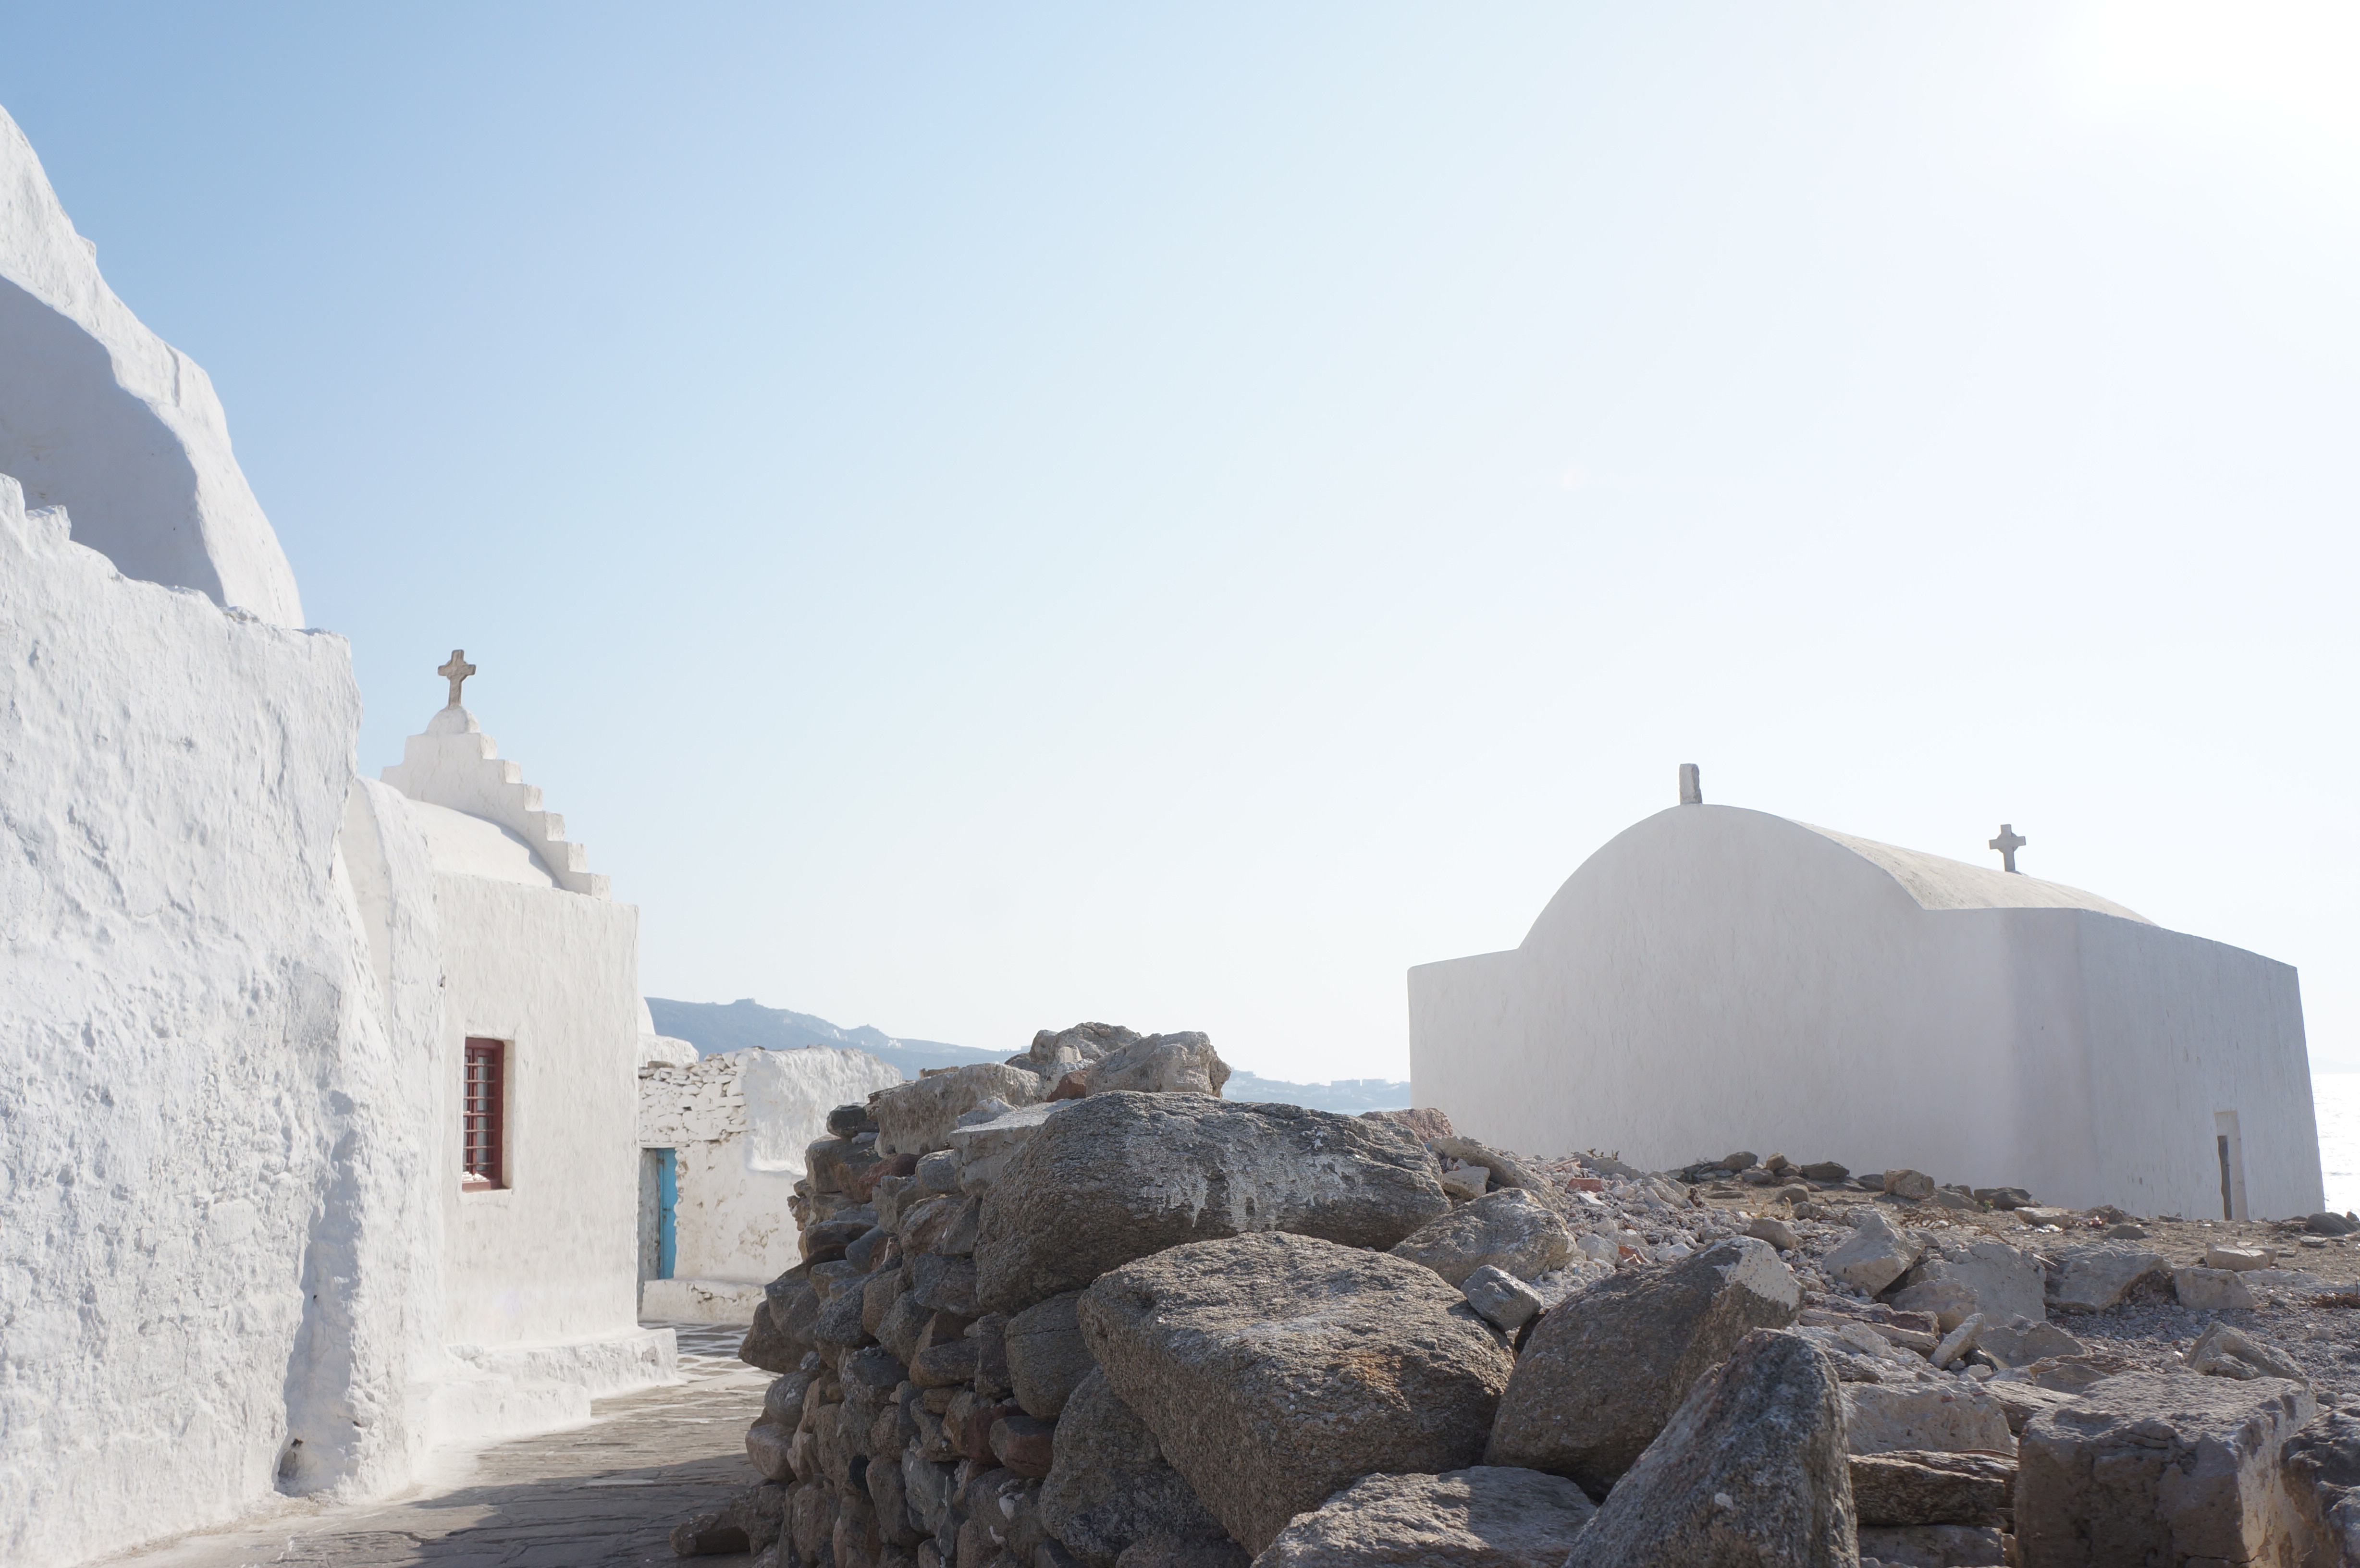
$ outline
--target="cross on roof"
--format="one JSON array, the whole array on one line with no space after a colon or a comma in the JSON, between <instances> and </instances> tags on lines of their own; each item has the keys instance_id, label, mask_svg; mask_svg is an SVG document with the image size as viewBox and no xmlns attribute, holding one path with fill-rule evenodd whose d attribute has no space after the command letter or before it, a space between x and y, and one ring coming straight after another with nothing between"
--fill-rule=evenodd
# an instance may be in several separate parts
<instances>
[{"instance_id":1,"label":"cross on roof","mask_svg":"<svg viewBox=\"0 0 2360 1568\"><path fill-rule=\"evenodd\" d=\"M436 671L449 680L450 685L449 706L455 707L460 706L462 687L464 681L476 672L476 667L465 661L463 649L453 649L450 660Z\"/></svg>"},{"instance_id":2,"label":"cross on roof","mask_svg":"<svg viewBox=\"0 0 2360 1568\"><path fill-rule=\"evenodd\" d=\"M1988 847L2002 854L2005 872L2016 874L2017 868L2015 863L2015 851L2029 842L2015 833L2011 824L2003 823L1999 836L1988 841Z\"/></svg>"}]
</instances>

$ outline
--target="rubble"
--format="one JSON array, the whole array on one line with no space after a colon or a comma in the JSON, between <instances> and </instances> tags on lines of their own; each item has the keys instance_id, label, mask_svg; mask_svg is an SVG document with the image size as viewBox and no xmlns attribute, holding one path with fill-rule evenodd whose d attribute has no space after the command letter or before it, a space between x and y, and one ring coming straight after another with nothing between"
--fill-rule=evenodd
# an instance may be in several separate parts
<instances>
[{"instance_id":1,"label":"rubble","mask_svg":"<svg viewBox=\"0 0 2360 1568\"><path fill-rule=\"evenodd\" d=\"M1484 1146L1431 1110L1350 1116L1219 1099L1227 1071L1204 1038L1093 1024L1044 1032L1009 1063L931 1074L833 1115L792 1201L804 1260L767 1287L740 1356L777 1375L744 1437L758 1486L674 1532L682 1553L752 1552L757 1568L1246 1568L1258 1552L1270 1564L1797 1562L1943 1564L2088 1561L2067 1549L2143 1508L2196 1544L2237 1537L2222 1560L2332 1563L2360 1537L2360 1419L2339 1411L2303 1424L2355 1340L2327 1290L2354 1275L2338 1235L2145 1218L2143 1238L2108 1239L2134 1216L2036 1206L2021 1189L1969 1189L1899 1169L1856 1180L1838 1161L1739 1152L1653 1173L1597 1149L1546 1160ZM2277 1267L2300 1244L2317 1272ZM2039 1518L2040 1543L2002 1533Z\"/></svg>"}]
</instances>

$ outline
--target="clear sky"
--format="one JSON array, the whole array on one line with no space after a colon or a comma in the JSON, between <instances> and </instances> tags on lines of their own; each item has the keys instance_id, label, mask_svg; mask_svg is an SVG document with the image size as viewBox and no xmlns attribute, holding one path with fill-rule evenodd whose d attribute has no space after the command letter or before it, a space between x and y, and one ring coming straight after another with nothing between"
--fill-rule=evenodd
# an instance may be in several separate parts
<instances>
[{"instance_id":1,"label":"clear sky","mask_svg":"<svg viewBox=\"0 0 2360 1568\"><path fill-rule=\"evenodd\" d=\"M658 996L766 1003L996 1050L1084 1018L1209 1032L1233 1063L1295 1079L1405 1075L1404 968L1512 944L1586 854L1674 798L1677 764L1701 763L1707 796L1976 862L2003 819L2028 838L2023 867L2300 966L2315 1062L2360 1067L2353 606L2360 478L2360 13L2346 7L1936 5L142 5L82 2L11 10L0 87L118 293L212 374L315 622L350 636L368 710L360 761L373 774L443 699L433 668L464 645L472 708L642 915L643 984Z\"/></svg>"}]
</instances>

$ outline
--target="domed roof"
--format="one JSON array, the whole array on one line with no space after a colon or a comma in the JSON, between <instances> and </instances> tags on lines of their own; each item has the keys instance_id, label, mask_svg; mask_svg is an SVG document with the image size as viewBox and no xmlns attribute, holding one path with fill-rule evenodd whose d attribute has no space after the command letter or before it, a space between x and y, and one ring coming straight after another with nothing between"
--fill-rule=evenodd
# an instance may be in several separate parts
<instances>
[{"instance_id":1,"label":"domed roof","mask_svg":"<svg viewBox=\"0 0 2360 1568\"><path fill-rule=\"evenodd\" d=\"M1996 868L1962 863L1921 851L1894 846L1798 822L1793 824L1830 840L1885 870L1925 909L2022 908L2082 909L2150 924L2147 917L2097 895L2060 884Z\"/></svg>"}]
</instances>

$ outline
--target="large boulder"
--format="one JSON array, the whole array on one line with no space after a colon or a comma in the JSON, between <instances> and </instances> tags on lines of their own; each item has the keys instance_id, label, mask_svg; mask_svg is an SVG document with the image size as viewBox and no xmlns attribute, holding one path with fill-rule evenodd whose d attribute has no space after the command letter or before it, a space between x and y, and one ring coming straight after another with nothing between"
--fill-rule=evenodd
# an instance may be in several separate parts
<instances>
[{"instance_id":1,"label":"large boulder","mask_svg":"<svg viewBox=\"0 0 2360 1568\"><path fill-rule=\"evenodd\" d=\"M2335 1568L2360 1563L2360 1414L2332 1409L2295 1433L2281 1448L2280 1459L2285 1486L2303 1537L2303 1568Z\"/></svg>"},{"instance_id":2,"label":"large boulder","mask_svg":"<svg viewBox=\"0 0 2360 1568\"><path fill-rule=\"evenodd\" d=\"M2236 1380L2183 1374L2128 1373L2093 1383L2075 1406L2041 1414L2027 1423L2020 1442L2016 1523L2022 1561L2045 1567L2212 1560L2243 1564L2300 1562L2300 1529L2282 1484L2281 1450L2316 1410L2308 1388L2279 1379Z\"/></svg>"},{"instance_id":3,"label":"large boulder","mask_svg":"<svg viewBox=\"0 0 2360 1568\"><path fill-rule=\"evenodd\" d=\"M1769 1244L1749 1237L1722 1241L1671 1266L1619 1274L1565 1301L1542 1318L1531 1333L1497 1411L1482 1462L1543 1470L1570 1478L1600 1497L1657 1437L1701 1374L1726 1359L1751 1331L1793 1324L1802 1298L1799 1284Z\"/></svg>"},{"instance_id":4,"label":"large boulder","mask_svg":"<svg viewBox=\"0 0 2360 1568\"><path fill-rule=\"evenodd\" d=\"M1392 1125L1290 1105L1223 1101L1201 1095L1111 1093L1076 1102L1043 1122L984 1193L976 1258L984 1310L1015 1312L1055 1294L1082 1288L1108 1270L1175 1246L1261 1231L1285 1231L1364 1247L1388 1247L1448 1209L1430 1158L1414 1138Z\"/></svg>"},{"instance_id":5,"label":"large boulder","mask_svg":"<svg viewBox=\"0 0 2360 1568\"><path fill-rule=\"evenodd\" d=\"M2036 1323L2045 1319L2045 1279L2039 1259L2031 1253L1994 1239L1982 1239L1968 1243L1935 1240L1900 1282L1902 1288L1890 1298L1895 1308L1934 1312L1944 1333L1955 1328L1965 1317L1980 1314L1990 1323L2005 1323L2018 1316Z\"/></svg>"},{"instance_id":6,"label":"large boulder","mask_svg":"<svg viewBox=\"0 0 2360 1568\"><path fill-rule=\"evenodd\" d=\"M1566 1559L1565 1568L1711 1568L1776 1564L1805 1568L1850 1568L1856 1561L1854 1512L1836 1377L1825 1358L1807 1341L1795 1334L1758 1329L1744 1335L1729 1358L1700 1376L1663 1431L1622 1478Z\"/></svg>"},{"instance_id":7,"label":"large boulder","mask_svg":"<svg viewBox=\"0 0 2360 1568\"><path fill-rule=\"evenodd\" d=\"M979 1063L925 1074L917 1080L880 1093L869 1101L869 1111L880 1129L875 1147L880 1154L923 1154L949 1147L947 1137L961 1116L995 1099L1012 1108L1043 1101L1053 1084L1035 1072L999 1063Z\"/></svg>"},{"instance_id":8,"label":"large boulder","mask_svg":"<svg viewBox=\"0 0 2360 1568\"><path fill-rule=\"evenodd\" d=\"M1394 1255L1431 1268L1450 1285L1461 1285L1478 1269L1489 1265L1527 1280L1560 1269L1573 1256L1572 1237L1552 1207L1525 1191L1512 1188L1488 1193L1426 1224L1390 1249Z\"/></svg>"},{"instance_id":9,"label":"large boulder","mask_svg":"<svg viewBox=\"0 0 2360 1568\"><path fill-rule=\"evenodd\" d=\"M1045 1420L1056 1420L1076 1388L1096 1369L1080 1331L1076 1316L1077 1291L1053 1297L1009 1318L1002 1334L1005 1353L1015 1399L1027 1414Z\"/></svg>"},{"instance_id":10,"label":"large boulder","mask_svg":"<svg viewBox=\"0 0 2360 1568\"><path fill-rule=\"evenodd\" d=\"M1180 1093L1218 1096L1231 1071L1216 1053L1207 1035L1194 1030L1173 1034L1150 1036L1118 1046L1082 1070L1085 1092L1090 1094L1117 1092Z\"/></svg>"},{"instance_id":11,"label":"large boulder","mask_svg":"<svg viewBox=\"0 0 2360 1568\"><path fill-rule=\"evenodd\" d=\"M1050 1473L1039 1497L1039 1513L1044 1528L1073 1554L1095 1568L1109 1568L1134 1543L1160 1539L1180 1541L1217 1541L1226 1538L1220 1523L1164 1456L1153 1433L1116 1394L1103 1373L1092 1370L1073 1391L1057 1423Z\"/></svg>"},{"instance_id":12,"label":"large boulder","mask_svg":"<svg viewBox=\"0 0 2360 1568\"><path fill-rule=\"evenodd\" d=\"M2047 1305L2052 1309L2070 1312L2098 1312L2118 1305L2134 1287L2149 1279L2159 1283L2169 1269L2162 1254L2130 1243L2109 1243L2061 1248L2057 1255L2060 1267L2047 1279Z\"/></svg>"},{"instance_id":13,"label":"large boulder","mask_svg":"<svg viewBox=\"0 0 2360 1568\"><path fill-rule=\"evenodd\" d=\"M1433 1271L1399 1258L1307 1236L1264 1233L1178 1247L1108 1273L1084 1293L1077 1313L1087 1343L1113 1388L1153 1431L1164 1454L1235 1539L1259 1552L1298 1514L1315 1510L1338 1490L1373 1472L1439 1474L1475 1465L1514 1359Z\"/></svg>"},{"instance_id":14,"label":"large boulder","mask_svg":"<svg viewBox=\"0 0 2360 1568\"><path fill-rule=\"evenodd\" d=\"M1440 1475L1371 1475L1335 1496L1317 1510L1297 1515L1254 1563L1254 1568L1378 1568L1382 1565L1432 1565L1436 1568L1559 1568L1596 1506L1570 1481L1525 1469L1476 1467Z\"/></svg>"}]
</instances>

